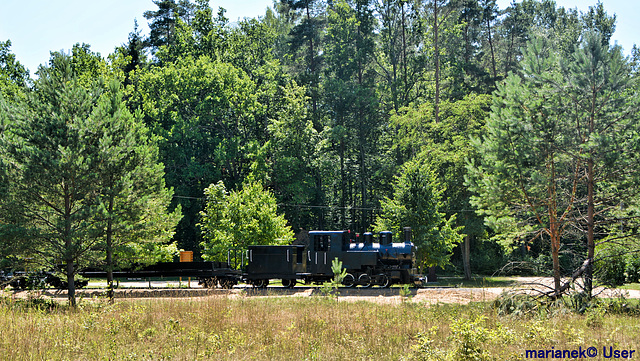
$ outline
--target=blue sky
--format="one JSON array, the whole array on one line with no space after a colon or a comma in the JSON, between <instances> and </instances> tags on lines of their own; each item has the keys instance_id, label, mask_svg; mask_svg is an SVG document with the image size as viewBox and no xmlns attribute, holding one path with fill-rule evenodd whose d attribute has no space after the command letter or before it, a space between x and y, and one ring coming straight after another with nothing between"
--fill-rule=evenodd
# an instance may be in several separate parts
<instances>
[{"instance_id":1,"label":"blue sky","mask_svg":"<svg viewBox=\"0 0 640 361\"><path fill-rule=\"evenodd\" d=\"M134 27L135 18L143 32L148 34L147 20L142 16L146 10L158 10L151 0L20 0L0 0L0 41L12 40L11 51L16 55L17 59L33 73L37 70L38 65L47 62L51 51L68 50L76 43L88 43L92 50L106 56L118 46L126 42L129 34ZM227 16L232 22L244 17L255 17L264 15L267 7L272 6L272 0L215 0L209 2L216 11L219 6L227 8Z\"/></svg>"},{"instance_id":2,"label":"blue sky","mask_svg":"<svg viewBox=\"0 0 640 361\"><path fill-rule=\"evenodd\" d=\"M86 43L91 45L91 49L105 56L112 52L114 48L126 42L128 35L133 29L135 18L144 32L148 33L144 11L158 9L151 0L104 0L100 1L74 0L0 0L0 41L12 40L11 50L20 62L26 66L33 74L39 65L48 61L50 51L68 50L76 43ZM637 36L640 32L640 23L637 18L640 13L634 0L602 0L608 14L617 13L617 29L613 39L619 43L628 55L634 43L638 43ZM213 0L209 2L215 10L220 6L227 9L227 17L232 21L247 17L255 17L264 15L266 8L272 6L273 0ZM571 0L556 0L557 5L584 11L597 1ZM508 6L511 0L498 0L498 5L502 9Z\"/></svg>"}]
</instances>

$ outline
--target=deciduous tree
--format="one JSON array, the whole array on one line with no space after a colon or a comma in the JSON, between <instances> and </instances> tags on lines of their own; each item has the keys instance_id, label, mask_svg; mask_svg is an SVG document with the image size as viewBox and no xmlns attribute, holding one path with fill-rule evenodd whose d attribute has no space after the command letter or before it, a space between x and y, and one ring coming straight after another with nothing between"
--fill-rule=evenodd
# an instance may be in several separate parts
<instances>
[{"instance_id":1,"label":"deciduous tree","mask_svg":"<svg viewBox=\"0 0 640 361\"><path fill-rule=\"evenodd\" d=\"M264 188L261 182L249 179L243 184L240 190L228 192L221 181L206 188L205 193L207 200L205 208L200 214L201 220L198 225L203 234L202 246L204 250L203 258L209 260L216 260L223 261L227 260L227 251L231 249L245 250L248 245L277 245L290 244L293 240L293 233L283 216L277 214L277 206L275 196L269 191Z\"/></svg>"}]
</instances>

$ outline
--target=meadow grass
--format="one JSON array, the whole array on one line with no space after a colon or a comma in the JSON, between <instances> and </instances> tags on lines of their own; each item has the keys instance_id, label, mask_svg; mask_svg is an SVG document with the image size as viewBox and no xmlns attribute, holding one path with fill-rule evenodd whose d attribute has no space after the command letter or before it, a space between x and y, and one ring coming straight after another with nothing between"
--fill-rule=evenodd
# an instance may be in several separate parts
<instances>
[{"instance_id":1,"label":"meadow grass","mask_svg":"<svg viewBox=\"0 0 640 361\"><path fill-rule=\"evenodd\" d=\"M640 283L630 283L623 285L618 287L618 288L630 290L640 290Z\"/></svg>"},{"instance_id":2,"label":"meadow grass","mask_svg":"<svg viewBox=\"0 0 640 361\"><path fill-rule=\"evenodd\" d=\"M214 297L183 299L118 300L114 305L101 300L84 301L74 310L49 301L2 299L0 305L0 359L5 360L523 360L525 349L567 348L612 346L631 349L640 347L640 324L637 317L598 313L579 315L567 312L548 312L517 316L499 316L488 302L465 305L431 305L409 302L397 305L383 305L370 302L336 302L334 298L316 297L277 297L261 298L245 296L240 298Z\"/></svg>"}]
</instances>

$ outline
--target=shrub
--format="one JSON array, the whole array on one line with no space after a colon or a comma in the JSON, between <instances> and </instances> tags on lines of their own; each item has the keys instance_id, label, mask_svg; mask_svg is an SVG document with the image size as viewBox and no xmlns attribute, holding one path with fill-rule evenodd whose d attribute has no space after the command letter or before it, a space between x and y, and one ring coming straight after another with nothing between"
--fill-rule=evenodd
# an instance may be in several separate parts
<instances>
[{"instance_id":1,"label":"shrub","mask_svg":"<svg viewBox=\"0 0 640 361\"><path fill-rule=\"evenodd\" d=\"M456 345L453 355L453 360L466 361L478 361L491 360L490 355L484 350L483 345L495 337L495 333L483 326L486 320L486 316L480 316L471 320L462 319L458 320L454 320L450 326L452 333L451 337Z\"/></svg>"},{"instance_id":2,"label":"shrub","mask_svg":"<svg viewBox=\"0 0 640 361\"><path fill-rule=\"evenodd\" d=\"M613 244L606 244L598 248L598 255L597 260L595 263L595 276L602 284L610 286L616 286L624 284L626 279L625 272L626 265L625 256L625 250L620 246Z\"/></svg>"},{"instance_id":3,"label":"shrub","mask_svg":"<svg viewBox=\"0 0 640 361\"><path fill-rule=\"evenodd\" d=\"M518 316L538 313L544 306L541 302L532 296L527 294L504 293L499 297L493 301L492 306L497 312L500 315L509 315L513 314Z\"/></svg>"},{"instance_id":4,"label":"shrub","mask_svg":"<svg viewBox=\"0 0 640 361\"><path fill-rule=\"evenodd\" d=\"M628 283L635 283L640 282L640 253L636 252L631 253L627 253L625 261L626 261L625 267L626 281Z\"/></svg>"}]
</instances>

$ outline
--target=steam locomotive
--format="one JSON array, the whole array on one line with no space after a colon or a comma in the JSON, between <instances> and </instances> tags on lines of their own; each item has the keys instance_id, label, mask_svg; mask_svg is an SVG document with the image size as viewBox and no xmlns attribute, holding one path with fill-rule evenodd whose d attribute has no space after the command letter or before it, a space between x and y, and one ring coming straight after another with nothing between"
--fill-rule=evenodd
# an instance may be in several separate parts
<instances>
[{"instance_id":1,"label":"steam locomotive","mask_svg":"<svg viewBox=\"0 0 640 361\"><path fill-rule=\"evenodd\" d=\"M249 246L247 252L248 263L243 276L244 281L257 287L266 287L271 279L281 279L284 287L293 287L299 281L309 284L320 284L333 278L332 260L338 259L347 273L342 282L345 287L361 286L366 287L377 286L388 287L392 284L417 284L421 282L414 268L415 248L410 239L411 235L410 229L406 227L404 241L400 243L394 243L392 233L388 231L380 232L376 241L373 234L368 232L361 237L348 231L310 231L308 243L300 245L280 246Z\"/></svg>"}]
</instances>

